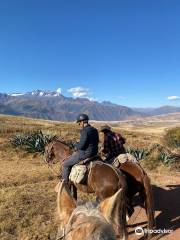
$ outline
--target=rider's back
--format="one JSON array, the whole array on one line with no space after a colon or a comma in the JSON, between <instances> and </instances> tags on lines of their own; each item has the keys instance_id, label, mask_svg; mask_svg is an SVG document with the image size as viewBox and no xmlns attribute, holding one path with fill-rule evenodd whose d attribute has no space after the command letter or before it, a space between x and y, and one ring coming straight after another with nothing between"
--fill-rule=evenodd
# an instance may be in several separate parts
<instances>
[{"instance_id":1,"label":"rider's back","mask_svg":"<svg viewBox=\"0 0 180 240\"><path fill-rule=\"evenodd\" d=\"M84 127L81 131L81 134L80 141L77 145L77 149L81 151L83 154L84 155L83 158L88 158L93 156L97 154L98 152L99 135L97 129L88 124L88 125Z\"/></svg>"}]
</instances>

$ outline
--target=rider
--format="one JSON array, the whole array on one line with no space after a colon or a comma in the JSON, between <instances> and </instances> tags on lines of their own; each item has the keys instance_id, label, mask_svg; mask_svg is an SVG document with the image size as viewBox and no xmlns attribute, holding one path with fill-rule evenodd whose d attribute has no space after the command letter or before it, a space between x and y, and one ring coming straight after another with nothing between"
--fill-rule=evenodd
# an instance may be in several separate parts
<instances>
[{"instance_id":1,"label":"rider","mask_svg":"<svg viewBox=\"0 0 180 240\"><path fill-rule=\"evenodd\" d=\"M77 150L77 152L76 152L63 163L62 176L62 177L67 183L69 177L70 171L73 165L74 165L87 158L93 157L93 156L97 155L98 151L99 136L98 133L97 129L93 127L88 123L89 119L88 115L84 114L80 114L77 118L77 122L81 128L81 132L80 141L74 145Z\"/></svg>"},{"instance_id":2,"label":"rider","mask_svg":"<svg viewBox=\"0 0 180 240\"><path fill-rule=\"evenodd\" d=\"M100 131L100 132L104 133L104 139L103 146L101 151L106 157L105 162L110 163L112 163L115 157L116 157L120 154L126 153L126 151L123 145L125 144L125 138L122 137L121 134L111 131L111 127L107 125L103 125L105 126L101 126Z\"/></svg>"}]
</instances>

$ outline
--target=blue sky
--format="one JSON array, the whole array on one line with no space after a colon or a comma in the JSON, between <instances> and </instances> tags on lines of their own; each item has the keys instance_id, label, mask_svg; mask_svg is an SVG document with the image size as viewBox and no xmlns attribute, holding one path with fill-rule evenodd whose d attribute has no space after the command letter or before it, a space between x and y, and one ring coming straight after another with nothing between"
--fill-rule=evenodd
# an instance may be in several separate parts
<instances>
[{"instance_id":1,"label":"blue sky","mask_svg":"<svg viewBox=\"0 0 180 240\"><path fill-rule=\"evenodd\" d=\"M180 106L180 0L174 0L60 0L2 0L0 4L0 92L24 92L39 89L54 90L60 87L64 96L83 96L100 101L107 100L119 104L134 107L156 107L164 105Z\"/></svg>"}]
</instances>

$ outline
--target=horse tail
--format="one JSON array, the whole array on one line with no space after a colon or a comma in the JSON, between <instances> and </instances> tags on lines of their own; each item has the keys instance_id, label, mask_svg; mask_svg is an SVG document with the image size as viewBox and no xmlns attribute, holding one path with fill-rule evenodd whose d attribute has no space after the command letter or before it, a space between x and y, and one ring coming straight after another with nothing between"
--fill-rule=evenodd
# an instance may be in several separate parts
<instances>
[{"instance_id":1,"label":"horse tail","mask_svg":"<svg viewBox=\"0 0 180 240\"><path fill-rule=\"evenodd\" d=\"M146 173L145 174L143 178L144 189L145 193L144 191L145 197L145 206L148 219L148 227L149 229L153 229L155 226L154 210L153 201L153 196L152 189L151 185L150 180Z\"/></svg>"},{"instance_id":2,"label":"horse tail","mask_svg":"<svg viewBox=\"0 0 180 240\"><path fill-rule=\"evenodd\" d=\"M126 193L125 191L127 190L122 188L122 193L120 201L119 217L119 235L120 239L126 240L127 238L128 240L128 236L126 222Z\"/></svg>"}]
</instances>

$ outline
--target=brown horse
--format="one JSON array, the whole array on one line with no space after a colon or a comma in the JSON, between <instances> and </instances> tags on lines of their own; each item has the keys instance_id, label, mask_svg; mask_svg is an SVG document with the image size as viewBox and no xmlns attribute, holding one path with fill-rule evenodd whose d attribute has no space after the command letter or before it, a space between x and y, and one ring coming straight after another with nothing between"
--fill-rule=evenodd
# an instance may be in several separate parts
<instances>
[{"instance_id":1,"label":"brown horse","mask_svg":"<svg viewBox=\"0 0 180 240\"><path fill-rule=\"evenodd\" d=\"M150 182L150 180L146 173L140 165L136 163L132 162L126 162L122 164L121 163L120 169L126 176L128 189L127 193L128 201L129 199L130 209L132 209L132 208L131 204L136 193L139 193L139 197L141 201L142 207L144 207L145 208L148 220L148 228L152 230L155 226L155 222L153 204L153 199L152 188Z\"/></svg>"},{"instance_id":2,"label":"brown horse","mask_svg":"<svg viewBox=\"0 0 180 240\"><path fill-rule=\"evenodd\" d=\"M58 234L57 239L71 240L75 239L92 240L116 240L116 234L113 228L109 223L110 219L114 218L114 212L120 212L121 208L121 204L123 204L124 198L122 193L122 189L118 190L112 197L108 198L103 201L97 206L96 206L91 203L87 203L78 207L74 198L73 198L67 185L64 181L59 183L56 187L56 192L58 193L57 200L57 204L58 216L60 221Z\"/></svg>"},{"instance_id":3,"label":"brown horse","mask_svg":"<svg viewBox=\"0 0 180 240\"><path fill-rule=\"evenodd\" d=\"M121 188L123 193L121 193L124 198L124 200L120 206L121 206L120 212L114 212L113 218L109 218L109 223L113 225L116 232L119 236L119 239L126 239L127 234L126 225L126 198L125 200L126 182L125 177L117 171L111 166L102 162L93 162L90 172L87 179L86 184L77 184L73 185L74 187L74 191L77 192L77 189L84 192L89 193L94 193L101 201L111 196ZM71 154L72 154L72 150L66 145L60 141L54 141L45 146L45 159L48 163L55 159L61 162L61 166L64 160ZM75 194L72 195L76 198Z\"/></svg>"},{"instance_id":4,"label":"brown horse","mask_svg":"<svg viewBox=\"0 0 180 240\"><path fill-rule=\"evenodd\" d=\"M121 187L128 198L128 202L131 210L131 203L133 198L136 193L140 193L139 194L146 210L147 215L148 219L148 228L151 229L155 226L154 218L153 203L152 192L149 178L139 164L131 163L128 162L121 165L120 171L116 171L111 165L100 162L94 162L88 177L86 184L76 184L75 188L88 193L95 193L97 197L101 200L111 196ZM45 159L47 162L51 162L55 160L60 162L61 166L63 162L73 153L72 149L68 146L60 141L53 141L45 146ZM125 234L125 221L124 206L121 211L121 216L119 229L121 233ZM120 173L122 172L126 175Z\"/></svg>"}]
</instances>

